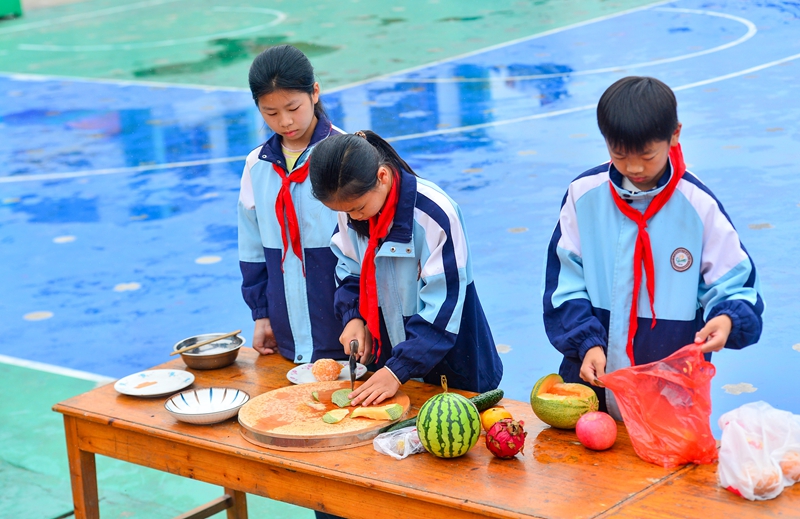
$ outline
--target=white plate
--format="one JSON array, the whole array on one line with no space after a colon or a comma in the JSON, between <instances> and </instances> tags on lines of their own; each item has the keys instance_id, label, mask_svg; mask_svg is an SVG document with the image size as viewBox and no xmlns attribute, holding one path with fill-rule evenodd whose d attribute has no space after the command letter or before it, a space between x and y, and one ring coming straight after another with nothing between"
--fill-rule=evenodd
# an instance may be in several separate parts
<instances>
[{"instance_id":1,"label":"white plate","mask_svg":"<svg viewBox=\"0 0 800 519\"><path fill-rule=\"evenodd\" d=\"M179 370L158 369L152 370L144 371L127 376L117 381L114 385L115 390L126 395L148 397L155 397L168 395L186 388L194 382L195 376L190 372Z\"/></svg>"},{"instance_id":2,"label":"white plate","mask_svg":"<svg viewBox=\"0 0 800 519\"><path fill-rule=\"evenodd\" d=\"M250 400L249 394L241 390L230 388L213 387L208 388L189 390L174 395L165 402L165 408L176 419L184 422L196 424L209 424L221 422L236 415L240 407Z\"/></svg>"},{"instance_id":3,"label":"white plate","mask_svg":"<svg viewBox=\"0 0 800 519\"><path fill-rule=\"evenodd\" d=\"M299 365L288 371L287 376L288 380L295 384L313 383L318 381L312 373L313 362ZM337 380L346 381L350 380L349 361L336 361L344 367ZM361 378L367 371L367 367L360 363L357 363L356 370L356 378Z\"/></svg>"}]
</instances>

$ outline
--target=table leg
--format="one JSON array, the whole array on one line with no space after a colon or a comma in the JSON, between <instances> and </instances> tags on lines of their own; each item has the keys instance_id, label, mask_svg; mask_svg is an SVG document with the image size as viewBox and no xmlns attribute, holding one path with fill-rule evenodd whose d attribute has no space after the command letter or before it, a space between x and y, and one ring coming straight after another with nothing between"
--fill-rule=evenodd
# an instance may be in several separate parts
<instances>
[{"instance_id":1,"label":"table leg","mask_svg":"<svg viewBox=\"0 0 800 519\"><path fill-rule=\"evenodd\" d=\"M74 417L64 416L67 449L74 506L75 519L99 519L99 509L95 457L94 453L80 450L77 421Z\"/></svg>"},{"instance_id":2,"label":"table leg","mask_svg":"<svg viewBox=\"0 0 800 519\"><path fill-rule=\"evenodd\" d=\"M231 500L231 505L227 510L227 519L248 519L246 495L247 493L228 488L224 489L225 494L229 496Z\"/></svg>"}]
</instances>

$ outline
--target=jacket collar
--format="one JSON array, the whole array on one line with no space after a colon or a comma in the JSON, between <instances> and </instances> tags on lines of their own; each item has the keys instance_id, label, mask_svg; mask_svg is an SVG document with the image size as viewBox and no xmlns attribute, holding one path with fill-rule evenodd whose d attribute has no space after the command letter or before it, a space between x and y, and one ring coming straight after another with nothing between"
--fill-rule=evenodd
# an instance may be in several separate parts
<instances>
[{"instance_id":1,"label":"jacket collar","mask_svg":"<svg viewBox=\"0 0 800 519\"><path fill-rule=\"evenodd\" d=\"M650 190L633 193L622 187L623 176L615 167L612 162L609 162L609 179L616 190L623 199L642 199L655 197L668 183L672 175L673 170L670 159L667 162L667 168L665 172L659 179L656 187Z\"/></svg>"},{"instance_id":2,"label":"jacket collar","mask_svg":"<svg viewBox=\"0 0 800 519\"><path fill-rule=\"evenodd\" d=\"M331 123L324 114L317 114L318 119L310 141L306 149L297 160L295 164L295 168L301 166L306 160L311 149L318 143L329 136L334 131ZM286 170L286 161L282 149L280 136L274 133L264 144L260 150L259 159L267 161L276 164Z\"/></svg>"},{"instance_id":3,"label":"jacket collar","mask_svg":"<svg viewBox=\"0 0 800 519\"><path fill-rule=\"evenodd\" d=\"M401 169L400 174L400 193L393 223L389 233L384 241L388 242L405 243L411 242L414 219L414 211L416 203L417 189L417 176Z\"/></svg>"}]
</instances>

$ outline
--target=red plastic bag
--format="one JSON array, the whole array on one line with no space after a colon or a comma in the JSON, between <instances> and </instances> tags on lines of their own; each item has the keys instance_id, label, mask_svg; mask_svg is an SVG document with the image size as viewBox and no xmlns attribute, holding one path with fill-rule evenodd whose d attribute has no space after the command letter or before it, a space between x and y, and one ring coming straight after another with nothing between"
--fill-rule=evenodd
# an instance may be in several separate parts
<instances>
[{"instance_id":1,"label":"red plastic bag","mask_svg":"<svg viewBox=\"0 0 800 519\"><path fill-rule=\"evenodd\" d=\"M639 457L649 462L668 468L679 466L687 463L708 464L717 460L718 454L715 441L710 428L711 401L710 392L710 381L715 373L715 367L704 359L700 346L692 344L684 347L661 361L621 369L600 377L600 382L613 392L635 451Z\"/></svg>"}]
</instances>

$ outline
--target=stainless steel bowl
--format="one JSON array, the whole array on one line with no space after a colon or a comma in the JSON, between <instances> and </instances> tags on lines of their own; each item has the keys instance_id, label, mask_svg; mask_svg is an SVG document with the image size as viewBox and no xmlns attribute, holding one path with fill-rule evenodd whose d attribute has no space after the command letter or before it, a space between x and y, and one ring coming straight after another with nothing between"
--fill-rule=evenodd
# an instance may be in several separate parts
<instances>
[{"instance_id":1,"label":"stainless steel bowl","mask_svg":"<svg viewBox=\"0 0 800 519\"><path fill-rule=\"evenodd\" d=\"M236 335L197 348L180 354L182 359L188 367L201 370L216 369L231 365L236 359L241 347L245 342L245 338L240 335ZM193 336L185 339L175 344L172 351L176 351L192 345L224 335L223 333L212 333Z\"/></svg>"}]
</instances>

